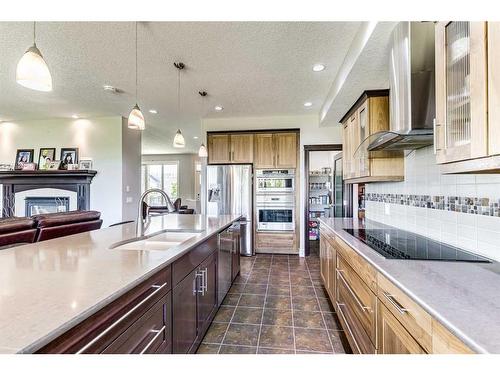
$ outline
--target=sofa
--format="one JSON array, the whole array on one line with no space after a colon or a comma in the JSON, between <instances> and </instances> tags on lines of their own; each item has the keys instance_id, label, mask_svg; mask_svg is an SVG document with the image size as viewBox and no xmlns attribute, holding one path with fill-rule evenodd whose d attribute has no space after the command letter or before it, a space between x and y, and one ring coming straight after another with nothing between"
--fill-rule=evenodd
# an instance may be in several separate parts
<instances>
[{"instance_id":1,"label":"sofa","mask_svg":"<svg viewBox=\"0 0 500 375\"><path fill-rule=\"evenodd\" d=\"M32 243L36 241L37 230L35 221L31 218L10 218L0 219L0 247L3 247L18 243Z\"/></svg>"},{"instance_id":2,"label":"sofa","mask_svg":"<svg viewBox=\"0 0 500 375\"><path fill-rule=\"evenodd\" d=\"M28 218L8 218L0 219L0 247L9 247L15 245L30 243L52 239L93 230L100 229L102 225L101 214L97 211L68 211L70 212L35 215Z\"/></svg>"},{"instance_id":3,"label":"sofa","mask_svg":"<svg viewBox=\"0 0 500 375\"><path fill-rule=\"evenodd\" d=\"M194 209L190 209L186 206L183 206L181 202L181 198L177 198L173 203L174 209L176 210L172 213L181 214L194 214ZM148 206L144 201L143 206L144 209L143 214L144 215L146 209L149 208L149 212L155 214L162 214L169 213L168 207L166 206Z\"/></svg>"}]
</instances>

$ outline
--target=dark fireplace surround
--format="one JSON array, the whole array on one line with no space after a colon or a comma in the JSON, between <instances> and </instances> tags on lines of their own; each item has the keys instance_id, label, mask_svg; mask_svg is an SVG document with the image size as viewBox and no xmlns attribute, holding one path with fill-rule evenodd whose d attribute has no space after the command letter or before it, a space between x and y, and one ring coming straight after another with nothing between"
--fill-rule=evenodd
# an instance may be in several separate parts
<instances>
[{"instance_id":1,"label":"dark fireplace surround","mask_svg":"<svg viewBox=\"0 0 500 375\"><path fill-rule=\"evenodd\" d=\"M14 217L15 194L23 191L44 188L51 188L72 191L77 193L77 210L90 210L90 185L97 172L92 170L58 171L0 171L0 182L3 186L3 208L2 217Z\"/></svg>"}]
</instances>

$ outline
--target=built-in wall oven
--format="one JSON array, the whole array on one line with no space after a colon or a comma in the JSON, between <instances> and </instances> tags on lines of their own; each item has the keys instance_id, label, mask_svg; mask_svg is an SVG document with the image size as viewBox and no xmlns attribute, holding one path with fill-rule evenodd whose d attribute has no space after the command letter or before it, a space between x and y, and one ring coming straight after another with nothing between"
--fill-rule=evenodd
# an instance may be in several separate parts
<instances>
[{"instance_id":1,"label":"built-in wall oven","mask_svg":"<svg viewBox=\"0 0 500 375\"><path fill-rule=\"evenodd\" d=\"M278 193L293 193L295 184L295 170L291 169L279 170L261 170L256 170L256 181L257 179L256 190L257 194Z\"/></svg>"},{"instance_id":2,"label":"built-in wall oven","mask_svg":"<svg viewBox=\"0 0 500 375\"><path fill-rule=\"evenodd\" d=\"M295 209L294 194L278 194L274 195L268 194L264 195L257 195L256 199L257 213L257 231L295 231Z\"/></svg>"}]
</instances>

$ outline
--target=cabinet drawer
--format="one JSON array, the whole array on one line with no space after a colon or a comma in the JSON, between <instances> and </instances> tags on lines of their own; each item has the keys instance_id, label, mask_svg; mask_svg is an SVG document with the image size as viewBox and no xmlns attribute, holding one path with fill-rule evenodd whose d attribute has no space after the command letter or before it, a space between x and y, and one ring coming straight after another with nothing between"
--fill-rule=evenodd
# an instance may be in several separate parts
<instances>
[{"instance_id":1,"label":"cabinet drawer","mask_svg":"<svg viewBox=\"0 0 500 375\"><path fill-rule=\"evenodd\" d=\"M38 353L101 353L159 300L163 298L171 288L171 274L170 265L153 276L102 309L39 350Z\"/></svg>"},{"instance_id":2,"label":"cabinet drawer","mask_svg":"<svg viewBox=\"0 0 500 375\"><path fill-rule=\"evenodd\" d=\"M339 256L337 256L337 267L336 272L337 288L338 292L337 297L353 317L366 333L373 344L376 344L376 311L377 297L359 277L353 269Z\"/></svg>"},{"instance_id":3,"label":"cabinet drawer","mask_svg":"<svg viewBox=\"0 0 500 375\"><path fill-rule=\"evenodd\" d=\"M171 293L168 293L158 301L111 344L102 352L106 354L145 354L157 352L162 345L164 354L170 352L171 344Z\"/></svg>"},{"instance_id":4,"label":"cabinet drawer","mask_svg":"<svg viewBox=\"0 0 500 375\"><path fill-rule=\"evenodd\" d=\"M198 265L218 248L218 236L214 235L209 239L190 251L179 259L174 262L172 266L172 282L173 286L177 285L180 281L194 270Z\"/></svg>"},{"instance_id":5,"label":"cabinet drawer","mask_svg":"<svg viewBox=\"0 0 500 375\"><path fill-rule=\"evenodd\" d=\"M347 338L354 354L376 354L376 349L366 333L361 327L348 309L346 305L339 300L336 303L338 317L346 333ZM338 296L337 298L342 298L342 296Z\"/></svg>"},{"instance_id":6,"label":"cabinet drawer","mask_svg":"<svg viewBox=\"0 0 500 375\"><path fill-rule=\"evenodd\" d=\"M426 351L431 352L432 332L432 320L431 316L401 290L386 278L378 273L378 297L380 300L394 316L418 342Z\"/></svg>"},{"instance_id":7,"label":"cabinet drawer","mask_svg":"<svg viewBox=\"0 0 500 375\"><path fill-rule=\"evenodd\" d=\"M268 233L256 232L256 248L261 249L285 249L290 250L295 249L295 233Z\"/></svg>"},{"instance_id":8,"label":"cabinet drawer","mask_svg":"<svg viewBox=\"0 0 500 375\"><path fill-rule=\"evenodd\" d=\"M337 236L335 239L337 253L341 255L346 262L355 270L358 275L374 293L377 293L377 273L375 269L364 259L354 250L341 239Z\"/></svg>"}]
</instances>

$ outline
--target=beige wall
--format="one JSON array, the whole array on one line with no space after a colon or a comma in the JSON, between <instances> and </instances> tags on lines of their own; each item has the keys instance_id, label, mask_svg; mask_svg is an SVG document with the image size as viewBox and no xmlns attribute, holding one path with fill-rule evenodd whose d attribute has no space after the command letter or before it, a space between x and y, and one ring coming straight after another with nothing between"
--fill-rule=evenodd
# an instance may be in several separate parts
<instances>
[{"instance_id":1,"label":"beige wall","mask_svg":"<svg viewBox=\"0 0 500 375\"><path fill-rule=\"evenodd\" d=\"M206 142L206 131L213 131L252 130L260 130L296 128L300 129L300 175L303 176L304 170L304 145L323 144L342 144L342 138L340 125L330 126L320 126L318 115L304 115L302 116L283 116L249 117L221 118L202 119L202 130ZM299 214L300 230L300 254L304 255L304 241L305 237L303 220L305 207L304 204L305 181L301 177L300 186L300 210ZM204 200L202 194L202 201Z\"/></svg>"},{"instance_id":2,"label":"beige wall","mask_svg":"<svg viewBox=\"0 0 500 375\"><path fill-rule=\"evenodd\" d=\"M142 131L128 129L127 119L122 117L122 221L135 220L137 215L137 208L138 200L141 194L141 157L142 145L141 147Z\"/></svg>"},{"instance_id":3,"label":"beige wall","mask_svg":"<svg viewBox=\"0 0 500 375\"><path fill-rule=\"evenodd\" d=\"M132 131L122 127L122 117L103 117L88 119L55 119L24 121L17 121L0 123L0 163L14 164L16 149L23 148L33 148L35 152L35 163L38 159L39 149L43 147L56 147L56 157L59 157L61 147L79 147L79 158L93 158L93 167L98 173L91 184L90 208L102 212L103 226L122 221L124 209L123 194L123 151L122 137ZM127 179L133 180L134 166L127 173ZM137 142L137 137L127 140L128 148L131 143ZM136 173L140 174L140 168Z\"/></svg>"}]
</instances>

